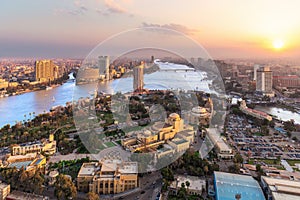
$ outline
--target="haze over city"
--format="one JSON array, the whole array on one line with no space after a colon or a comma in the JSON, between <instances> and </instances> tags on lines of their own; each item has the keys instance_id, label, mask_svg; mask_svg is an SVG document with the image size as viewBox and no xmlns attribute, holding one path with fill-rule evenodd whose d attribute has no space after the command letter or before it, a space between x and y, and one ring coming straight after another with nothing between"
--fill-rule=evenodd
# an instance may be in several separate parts
<instances>
[{"instance_id":1,"label":"haze over city","mask_svg":"<svg viewBox=\"0 0 300 200\"><path fill-rule=\"evenodd\" d=\"M296 59L300 51L299 47L300 41L299 37L300 31L300 18L298 10L300 2L293 0L287 3L283 1L249 1L243 2L234 0L224 1L206 1L192 0L188 2L181 0L151 1L141 0L137 1L131 0L89 0L85 1L73 0L15 1L3 0L1 4L0 13L1 20L0 53L0 57L44 57L48 58L61 57L83 58L99 43L111 36L131 29L145 27L159 27L177 30L192 38L205 48L213 58L291 58Z\"/></svg>"}]
</instances>

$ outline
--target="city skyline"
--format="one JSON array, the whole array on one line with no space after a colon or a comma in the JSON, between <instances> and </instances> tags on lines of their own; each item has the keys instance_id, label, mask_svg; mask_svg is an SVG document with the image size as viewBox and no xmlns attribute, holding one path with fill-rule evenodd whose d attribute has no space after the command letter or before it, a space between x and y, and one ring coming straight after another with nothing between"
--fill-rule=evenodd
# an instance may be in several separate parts
<instances>
[{"instance_id":1,"label":"city skyline","mask_svg":"<svg viewBox=\"0 0 300 200\"><path fill-rule=\"evenodd\" d=\"M241 2L235 1L217 2L191 1L187 3L183 1L164 1L159 4L154 1L115 0L61 1L45 1L41 2L27 2L18 1L19 6L15 8L14 3L7 1L2 2L0 16L5 26L1 27L0 45L2 46L0 53L0 58L13 57L63 57L84 58L93 48L106 39L116 34L137 28L157 27L176 30L190 37L204 47L213 58L295 58L300 51L300 40L296 38L300 31L300 19L297 9L300 3L296 1L290 1L288 5L282 1L271 1ZM191 50L191 56L197 56Z\"/></svg>"}]
</instances>

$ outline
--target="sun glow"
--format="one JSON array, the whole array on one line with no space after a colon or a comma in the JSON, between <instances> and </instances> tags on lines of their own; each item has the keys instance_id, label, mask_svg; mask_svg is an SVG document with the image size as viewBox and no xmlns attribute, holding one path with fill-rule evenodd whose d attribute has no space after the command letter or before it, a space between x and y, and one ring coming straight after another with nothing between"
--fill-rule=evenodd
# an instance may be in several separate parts
<instances>
[{"instance_id":1,"label":"sun glow","mask_svg":"<svg viewBox=\"0 0 300 200\"><path fill-rule=\"evenodd\" d=\"M277 39L273 41L273 48L278 50L283 48L284 46L284 42L282 40L278 39Z\"/></svg>"}]
</instances>

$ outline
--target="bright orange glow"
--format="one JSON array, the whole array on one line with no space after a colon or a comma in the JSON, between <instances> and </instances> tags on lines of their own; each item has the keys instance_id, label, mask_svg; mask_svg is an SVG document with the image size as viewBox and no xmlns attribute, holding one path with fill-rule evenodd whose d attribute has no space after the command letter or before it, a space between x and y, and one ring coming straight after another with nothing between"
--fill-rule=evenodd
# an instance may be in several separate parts
<instances>
[{"instance_id":1,"label":"bright orange glow","mask_svg":"<svg viewBox=\"0 0 300 200\"><path fill-rule=\"evenodd\" d=\"M278 39L277 39L273 41L273 48L277 49L278 50L282 49L284 46L284 42L282 40Z\"/></svg>"}]
</instances>

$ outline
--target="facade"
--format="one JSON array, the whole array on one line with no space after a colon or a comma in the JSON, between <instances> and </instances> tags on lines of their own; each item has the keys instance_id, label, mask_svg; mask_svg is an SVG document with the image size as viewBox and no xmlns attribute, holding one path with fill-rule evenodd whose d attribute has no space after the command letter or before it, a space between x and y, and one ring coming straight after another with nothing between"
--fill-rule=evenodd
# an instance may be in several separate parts
<instances>
[{"instance_id":1,"label":"facade","mask_svg":"<svg viewBox=\"0 0 300 200\"><path fill-rule=\"evenodd\" d=\"M0 77L0 90L5 89L9 86L9 82L4 79L1 79Z\"/></svg>"},{"instance_id":2,"label":"facade","mask_svg":"<svg viewBox=\"0 0 300 200\"><path fill-rule=\"evenodd\" d=\"M296 75L291 75L287 76L273 76L273 85L274 87L278 87L295 88L299 88L300 86L300 78Z\"/></svg>"},{"instance_id":3,"label":"facade","mask_svg":"<svg viewBox=\"0 0 300 200\"><path fill-rule=\"evenodd\" d=\"M109 65L110 64L109 61L109 56L101 56L97 57L99 58L99 73L100 75L104 75L105 76L105 80L110 80Z\"/></svg>"},{"instance_id":4,"label":"facade","mask_svg":"<svg viewBox=\"0 0 300 200\"><path fill-rule=\"evenodd\" d=\"M144 81L144 76L143 72L144 68L144 62L142 61L140 65L134 67L133 70L133 76L134 74L133 80L134 78L133 83L133 87L134 91L143 91Z\"/></svg>"},{"instance_id":5,"label":"facade","mask_svg":"<svg viewBox=\"0 0 300 200\"><path fill-rule=\"evenodd\" d=\"M256 73L257 74L256 85L256 91L268 96L273 97L274 95L274 93L272 89L273 83L273 74L269 67L262 67L258 69Z\"/></svg>"},{"instance_id":6,"label":"facade","mask_svg":"<svg viewBox=\"0 0 300 200\"><path fill-rule=\"evenodd\" d=\"M257 118L260 119L264 120L265 119L269 121L272 121L272 117L266 113L261 111L256 110L248 108L245 101L246 100L242 100L241 104L240 105L240 110L246 114Z\"/></svg>"},{"instance_id":7,"label":"facade","mask_svg":"<svg viewBox=\"0 0 300 200\"><path fill-rule=\"evenodd\" d=\"M262 176L261 179L263 190L266 192L268 200L289 200L300 199L300 183L299 181L287 180Z\"/></svg>"},{"instance_id":8,"label":"facade","mask_svg":"<svg viewBox=\"0 0 300 200\"><path fill-rule=\"evenodd\" d=\"M138 187L138 162L124 162L120 160L107 159L99 162L84 163L81 168L78 174L77 179L77 187L79 191L86 192L93 192L99 194L115 194L130 190Z\"/></svg>"},{"instance_id":9,"label":"facade","mask_svg":"<svg viewBox=\"0 0 300 200\"><path fill-rule=\"evenodd\" d=\"M40 82L46 82L53 81L55 78L55 67L56 67L53 62L54 61L48 60L39 60L41 61L36 61L35 66L35 68L36 80Z\"/></svg>"},{"instance_id":10,"label":"facade","mask_svg":"<svg viewBox=\"0 0 300 200\"><path fill-rule=\"evenodd\" d=\"M5 200L6 198L10 193L10 185L4 183L0 181L0 200Z\"/></svg>"},{"instance_id":11,"label":"facade","mask_svg":"<svg viewBox=\"0 0 300 200\"><path fill-rule=\"evenodd\" d=\"M56 142L54 139L54 135L52 134L50 134L48 140L44 140L34 143L29 143L17 145L16 144L11 147L11 154L14 155L24 155L28 153L39 153L43 152L49 155L52 155L56 153Z\"/></svg>"},{"instance_id":12,"label":"facade","mask_svg":"<svg viewBox=\"0 0 300 200\"><path fill-rule=\"evenodd\" d=\"M224 159L230 159L234 157L233 152L232 154L232 149L228 146L220 135L217 129L215 128L208 128L207 130L208 138L210 139L211 145L215 147L217 151L218 155L219 158Z\"/></svg>"},{"instance_id":13,"label":"facade","mask_svg":"<svg viewBox=\"0 0 300 200\"><path fill-rule=\"evenodd\" d=\"M200 179L199 177L193 176L176 176L174 181L170 184L169 189L172 194L176 195L181 186L182 183L186 184L186 180L187 181L190 183L190 187L184 186L189 189L187 190L189 195L201 195L203 191L206 187L206 180L204 179Z\"/></svg>"},{"instance_id":14,"label":"facade","mask_svg":"<svg viewBox=\"0 0 300 200\"><path fill-rule=\"evenodd\" d=\"M159 122L154 123L151 127L147 129L142 131L138 131L133 133L132 137L122 140L122 146L126 149L132 152L140 151L142 152L155 151L158 158L169 153L180 152L184 151L189 148L190 144L194 142L194 131L192 126L184 125L184 122L177 113L171 113L165 123ZM161 145L164 146L159 150L157 150L157 147Z\"/></svg>"}]
</instances>

